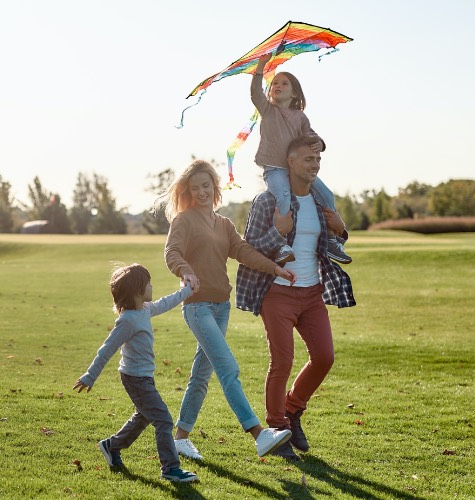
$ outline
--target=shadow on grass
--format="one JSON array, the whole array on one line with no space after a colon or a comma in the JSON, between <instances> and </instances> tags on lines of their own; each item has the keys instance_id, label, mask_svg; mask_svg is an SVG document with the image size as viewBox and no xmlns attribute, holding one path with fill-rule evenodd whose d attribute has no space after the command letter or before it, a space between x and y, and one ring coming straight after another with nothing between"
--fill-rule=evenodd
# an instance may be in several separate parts
<instances>
[{"instance_id":1,"label":"shadow on grass","mask_svg":"<svg viewBox=\"0 0 475 500\"><path fill-rule=\"evenodd\" d=\"M355 498L360 498L372 500L379 500L388 496L395 499L412 500L423 500L423 498L406 492L401 491L377 482L368 480L350 473L342 471L331 466L322 460L312 456L306 455L301 462L294 463L292 464L301 470L303 474L321 483L326 483L333 488L351 496ZM315 493L321 495L332 496L331 492L328 493L320 490L311 485L310 488L303 484L297 484L291 481L282 481L283 487L291 498L297 498L301 499L314 498Z\"/></svg>"},{"instance_id":2,"label":"shadow on grass","mask_svg":"<svg viewBox=\"0 0 475 500\"><path fill-rule=\"evenodd\" d=\"M203 462L201 465L202 468L206 468L216 475L234 482L245 488L253 489L261 493L268 498L287 499L290 497L286 494L283 494L269 487L256 482L251 481L245 476L241 476L231 471L227 468L224 468L215 464ZM243 493L243 497L245 497L244 492Z\"/></svg>"},{"instance_id":3,"label":"shadow on grass","mask_svg":"<svg viewBox=\"0 0 475 500\"><path fill-rule=\"evenodd\" d=\"M165 480L154 480L131 472L125 466L118 468L111 467L110 469L111 473L120 474L126 479L135 481L139 481L144 485L153 487L163 493L165 492L173 498L183 499L184 498L194 500L206 499L205 497L195 490L194 485L199 484L195 482L187 483L178 483Z\"/></svg>"},{"instance_id":4,"label":"shadow on grass","mask_svg":"<svg viewBox=\"0 0 475 500\"><path fill-rule=\"evenodd\" d=\"M206 468L215 475L236 483L245 488L253 489L267 498L284 499L293 498L304 499L313 499L317 495L331 497L334 493L318 488L318 484L325 483L332 488L355 498L361 498L367 500L380 500L388 497L404 500L423 500L423 497L399 490L374 481L367 480L359 476L342 471L315 457L306 455L301 462L294 463L288 465L298 468L307 478L311 478L317 482L308 485L298 482L282 479L280 481L286 493L282 493L260 483L251 481L245 476L240 475L216 464L201 462L201 468ZM122 475L126 479L142 482L145 485L150 486L175 498L184 498L194 500L206 499L205 497L194 488L194 483L174 483L163 480L154 480L129 471L126 467L118 469L111 468L111 472Z\"/></svg>"}]
</instances>

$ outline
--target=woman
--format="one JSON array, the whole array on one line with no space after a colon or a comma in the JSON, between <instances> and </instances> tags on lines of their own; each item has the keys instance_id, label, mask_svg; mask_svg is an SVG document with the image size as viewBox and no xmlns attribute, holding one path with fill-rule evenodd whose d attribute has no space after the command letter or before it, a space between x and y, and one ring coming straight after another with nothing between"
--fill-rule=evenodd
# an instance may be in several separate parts
<instances>
[{"instance_id":1,"label":"woman","mask_svg":"<svg viewBox=\"0 0 475 500\"><path fill-rule=\"evenodd\" d=\"M188 437L193 428L207 392L208 382L214 369L228 402L245 431L250 433L255 439L258 455L263 456L271 452L290 438L292 433L271 428L263 429L250 406L239 381L239 367L225 339L229 316L231 287L226 268L227 258L233 258L249 267L278 276L289 281L294 282L294 275L261 254L243 240L230 220L213 211L221 201L220 179L212 166L208 162L196 160L176 179L159 201L166 203L165 213L171 224L165 248L165 261L171 272L182 279L185 284L189 282L195 294L184 301L182 310L185 321L198 342L189 381L181 406L175 438L175 444L179 453L190 458L202 459L201 455Z\"/></svg>"}]
</instances>

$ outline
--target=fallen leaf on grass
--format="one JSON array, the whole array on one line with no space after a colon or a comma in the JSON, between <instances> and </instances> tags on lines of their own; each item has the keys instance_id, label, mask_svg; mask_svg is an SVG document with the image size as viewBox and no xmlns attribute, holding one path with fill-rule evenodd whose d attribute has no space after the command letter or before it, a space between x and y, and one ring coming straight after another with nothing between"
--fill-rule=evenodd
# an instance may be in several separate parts
<instances>
[{"instance_id":1,"label":"fallen leaf on grass","mask_svg":"<svg viewBox=\"0 0 475 500\"><path fill-rule=\"evenodd\" d=\"M268 460L264 457L259 457L260 462L264 463L268 463Z\"/></svg>"},{"instance_id":2,"label":"fallen leaf on grass","mask_svg":"<svg viewBox=\"0 0 475 500\"><path fill-rule=\"evenodd\" d=\"M412 479L417 480L418 480L418 476L419 475L415 474L413 476L412 474Z\"/></svg>"},{"instance_id":3,"label":"fallen leaf on grass","mask_svg":"<svg viewBox=\"0 0 475 500\"><path fill-rule=\"evenodd\" d=\"M357 425L362 425L360 426L364 425L364 422L358 419L353 422Z\"/></svg>"},{"instance_id":4,"label":"fallen leaf on grass","mask_svg":"<svg viewBox=\"0 0 475 500\"><path fill-rule=\"evenodd\" d=\"M35 363L40 365L43 364L43 361L41 357L37 357L35 360Z\"/></svg>"},{"instance_id":5,"label":"fallen leaf on grass","mask_svg":"<svg viewBox=\"0 0 475 500\"><path fill-rule=\"evenodd\" d=\"M179 386L178 386L174 389L177 391L183 391L183 388Z\"/></svg>"},{"instance_id":6,"label":"fallen leaf on grass","mask_svg":"<svg viewBox=\"0 0 475 500\"><path fill-rule=\"evenodd\" d=\"M164 359L163 362L163 364L167 366L171 364L171 361L168 359Z\"/></svg>"},{"instance_id":7,"label":"fallen leaf on grass","mask_svg":"<svg viewBox=\"0 0 475 500\"><path fill-rule=\"evenodd\" d=\"M14 355L10 355L6 357L8 358L6 359L12 359L16 357Z\"/></svg>"},{"instance_id":8,"label":"fallen leaf on grass","mask_svg":"<svg viewBox=\"0 0 475 500\"><path fill-rule=\"evenodd\" d=\"M57 395L58 398L61 399L64 397L64 393L61 391L62 392L58 392Z\"/></svg>"},{"instance_id":9,"label":"fallen leaf on grass","mask_svg":"<svg viewBox=\"0 0 475 500\"><path fill-rule=\"evenodd\" d=\"M74 460L72 464L75 465L78 471L82 471L83 469L81 462L78 460Z\"/></svg>"},{"instance_id":10,"label":"fallen leaf on grass","mask_svg":"<svg viewBox=\"0 0 475 500\"><path fill-rule=\"evenodd\" d=\"M201 435L203 438L207 438L208 436L206 432L200 429L199 431Z\"/></svg>"},{"instance_id":11,"label":"fallen leaf on grass","mask_svg":"<svg viewBox=\"0 0 475 500\"><path fill-rule=\"evenodd\" d=\"M347 405L347 408L354 408L355 405L352 403L351 403Z\"/></svg>"},{"instance_id":12,"label":"fallen leaf on grass","mask_svg":"<svg viewBox=\"0 0 475 500\"><path fill-rule=\"evenodd\" d=\"M106 401L111 399L112 398L104 397L99 397L99 400L102 401Z\"/></svg>"},{"instance_id":13,"label":"fallen leaf on grass","mask_svg":"<svg viewBox=\"0 0 475 500\"><path fill-rule=\"evenodd\" d=\"M54 433L54 431L45 427L42 427L40 430L43 434L48 435L53 435Z\"/></svg>"},{"instance_id":14,"label":"fallen leaf on grass","mask_svg":"<svg viewBox=\"0 0 475 500\"><path fill-rule=\"evenodd\" d=\"M0 421L3 422L7 422L8 420L8 418L6 417L2 417L1 419L0 417Z\"/></svg>"},{"instance_id":15,"label":"fallen leaf on grass","mask_svg":"<svg viewBox=\"0 0 475 500\"><path fill-rule=\"evenodd\" d=\"M175 371L176 373L180 374L182 373L182 369L179 367L177 367Z\"/></svg>"},{"instance_id":16,"label":"fallen leaf on grass","mask_svg":"<svg viewBox=\"0 0 475 500\"><path fill-rule=\"evenodd\" d=\"M455 450L443 449L445 450L441 453L444 455L456 455L456 451Z\"/></svg>"},{"instance_id":17,"label":"fallen leaf on grass","mask_svg":"<svg viewBox=\"0 0 475 500\"><path fill-rule=\"evenodd\" d=\"M222 444L226 442L225 438L223 437L225 436L221 436L218 440L218 442Z\"/></svg>"},{"instance_id":18,"label":"fallen leaf on grass","mask_svg":"<svg viewBox=\"0 0 475 500\"><path fill-rule=\"evenodd\" d=\"M305 474L303 474L301 478L301 484L304 484L302 485L307 486L307 482Z\"/></svg>"}]
</instances>

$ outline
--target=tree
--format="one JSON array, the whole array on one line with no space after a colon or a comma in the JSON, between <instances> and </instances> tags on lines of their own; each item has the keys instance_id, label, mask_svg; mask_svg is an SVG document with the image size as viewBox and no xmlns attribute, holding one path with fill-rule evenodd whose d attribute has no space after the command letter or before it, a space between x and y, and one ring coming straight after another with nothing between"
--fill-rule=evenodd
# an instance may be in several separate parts
<instances>
[{"instance_id":1,"label":"tree","mask_svg":"<svg viewBox=\"0 0 475 500\"><path fill-rule=\"evenodd\" d=\"M372 218L372 222L380 222L391 219L392 217L390 205L391 197L382 189L374 198Z\"/></svg>"},{"instance_id":2,"label":"tree","mask_svg":"<svg viewBox=\"0 0 475 500\"><path fill-rule=\"evenodd\" d=\"M345 224L348 229L361 229L360 224L360 218L361 208L355 198L347 194L343 197L335 196L335 203L338 210Z\"/></svg>"},{"instance_id":3,"label":"tree","mask_svg":"<svg viewBox=\"0 0 475 500\"><path fill-rule=\"evenodd\" d=\"M33 181L33 184L28 186L28 195L31 202L31 207L26 207L29 216L31 220L49 220L49 228L48 232L59 234L71 233L70 225L65 205L61 203L61 199L59 194L49 192L43 189L40 179L36 176Z\"/></svg>"},{"instance_id":4,"label":"tree","mask_svg":"<svg viewBox=\"0 0 475 500\"><path fill-rule=\"evenodd\" d=\"M413 218L426 215L428 212L428 204L429 194L433 188L428 185L413 181L405 187L398 190L398 195L393 200L393 204L394 210L397 214L397 219L406 218Z\"/></svg>"},{"instance_id":5,"label":"tree","mask_svg":"<svg viewBox=\"0 0 475 500\"><path fill-rule=\"evenodd\" d=\"M67 212L66 206L61 201L59 194L51 194L48 205L45 207L42 218L49 221L50 225L49 233L58 234L67 234L71 233L70 223Z\"/></svg>"},{"instance_id":6,"label":"tree","mask_svg":"<svg viewBox=\"0 0 475 500\"><path fill-rule=\"evenodd\" d=\"M83 173L79 173L77 179L75 189L73 193L73 207L71 208L70 215L74 232L77 234L88 234L91 226L93 215L92 211L93 209L94 194L91 185L91 181Z\"/></svg>"},{"instance_id":7,"label":"tree","mask_svg":"<svg viewBox=\"0 0 475 500\"><path fill-rule=\"evenodd\" d=\"M13 226L13 221L12 210L13 198L10 193L11 187L10 183L4 181L0 174L0 233L11 233Z\"/></svg>"},{"instance_id":8,"label":"tree","mask_svg":"<svg viewBox=\"0 0 475 500\"><path fill-rule=\"evenodd\" d=\"M434 215L441 216L471 216L475 215L475 180L461 180L450 180L446 183L442 183L432 189L430 197L430 207Z\"/></svg>"},{"instance_id":9,"label":"tree","mask_svg":"<svg viewBox=\"0 0 475 500\"><path fill-rule=\"evenodd\" d=\"M169 223L165 216L165 205L162 203L154 207L153 213L148 212L144 212L143 226L149 234L167 234L169 229L170 224ZM169 168L159 173L154 175L149 174L148 178L152 180L147 190L148 192L156 193L157 197L162 193L165 192L175 179L175 172Z\"/></svg>"},{"instance_id":10,"label":"tree","mask_svg":"<svg viewBox=\"0 0 475 500\"><path fill-rule=\"evenodd\" d=\"M116 210L116 202L108 186L107 179L94 173L92 179L83 173L79 173L77 179L75 189L73 195L73 206L70 212L72 222L75 233L80 234L125 234L127 231L127 226L121 210Z\"/></svg>"},{"instance_id":11,"label":"tree","mask_svg":"<svg viewBox=\"0 0 475 500\"><path fill-rule=\"evenodd\" d=\"M93 178L93 203L94 207L92 210L93 218L90 229L90 232L94 234L126 234L127 230L127 226L121 211L116 209L116 201L113 197L107 185L107 179L94 173Z\"/></svg>"}]
</instances>

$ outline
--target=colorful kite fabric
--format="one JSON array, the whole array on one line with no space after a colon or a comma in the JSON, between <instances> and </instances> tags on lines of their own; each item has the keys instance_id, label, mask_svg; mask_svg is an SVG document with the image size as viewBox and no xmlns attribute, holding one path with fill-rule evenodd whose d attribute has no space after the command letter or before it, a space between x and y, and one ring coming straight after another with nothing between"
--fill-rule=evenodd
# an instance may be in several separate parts
<instances>
[{"instance_id":1,"label":"colorful kite fabric","mask_svg":"<svg viewBox=\"0 0 475 500\"><path fill-rule=\"evenodd\" d=\"M289 21L271 36L222 71L206 79L193 89L188 97L193 96L206 89L213 83L229 76L242 73L254 73L260 56L271 53L275 53L274 57L266 66L266 72L273 71L278 66L296 55L306 52L335 48L338 44L353 41L349 37L328 29L305 23Z\"/></svg>"},{"instance_id":2,"label":"colorful kite fabric","mask_svg":"<svg viewBox=\"0 0 475 500\"><path fill-rule=\"evenodd\" d=\"M353 40L349 37L328 29L305 23L289 21L271 36L222 71L211 76L194 88L187 98L200 93L197 104L210 85L226 77L242 73L253 74L257 66L260 57L270 53L274 54L265 67L265 77L268 84L275 68L294 56L306 52L317 51L321 49L333 49L320 56L319 60L325 55L337 50L336 46ZM247 138L254 127L259 115L256 109L250 121L238 135L235 141L228 150L228 168L230 180L228 187L235 185L232 170L232 164L235 152ZM183 111L181 121L183 127Z\"/></svg>"}]
</instances>

